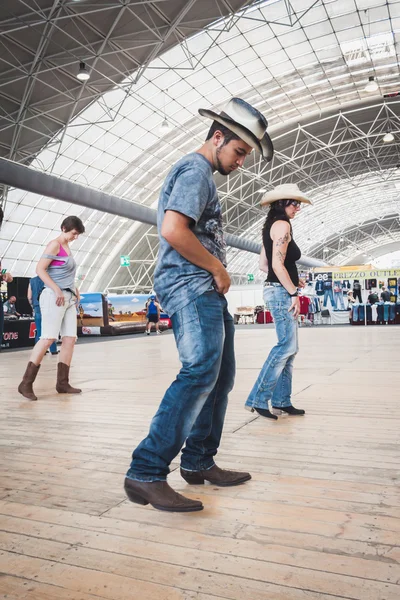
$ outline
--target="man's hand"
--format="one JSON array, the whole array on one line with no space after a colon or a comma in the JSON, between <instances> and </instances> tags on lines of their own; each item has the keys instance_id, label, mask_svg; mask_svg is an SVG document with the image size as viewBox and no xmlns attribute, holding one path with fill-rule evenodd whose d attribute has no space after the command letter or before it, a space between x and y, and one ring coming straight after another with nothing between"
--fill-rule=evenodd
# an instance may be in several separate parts
<instances>
[{"instance_id":1,"label":"man's hand","mask_svg":"<svg viewBox=\"0 0 400 600\"><path fill-rule=\"evenodd\" d=\"M8 273L3 274L2 277L5 282L10 283L13 281L13 278L11 274L7 272Z\"/></svg>"},{"instance_id":2,"label":"man's hand","mask_svg":"<svg viewBox=\"0 0 400 600\"><path fill-rule=\"evenodd\" d=\"M288 311L289 312L293 311L293 317L296 318L297 318L300 313L300 301L298 296L296 296L292 298L292 303Z\"/></svg>"},{"instance_id":3,"label":"man's hand","mask_svg":"<svg viewBox=\"0 0 400 600\"><path fill-rule=\"evenodd\" d=\"M229 275L222 263L218 270L213 273L214 281L216 285L216 289L218 293L222 294L226 294L229 290L231 284L231 280Z\"/></svg>"}]
</instances>

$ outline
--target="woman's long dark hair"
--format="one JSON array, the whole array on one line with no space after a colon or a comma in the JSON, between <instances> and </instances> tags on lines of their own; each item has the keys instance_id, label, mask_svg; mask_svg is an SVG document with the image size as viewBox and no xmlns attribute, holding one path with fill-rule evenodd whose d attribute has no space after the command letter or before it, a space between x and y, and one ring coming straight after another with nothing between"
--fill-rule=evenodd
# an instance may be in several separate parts
<instances>
[{"instance_id":1,"label":"woman's long dark hair","mask_svg":"<svg viewBox=\"0 0 400 600\"><path fill-rule=\"evenodd\" d=\"M290 201L291 200L287 200L283 199L271 203L266 219L263 226L263 234L266 227L270 228L274 222L278 220L282 220L287 221L290 225L290 220L286 213L285 209Z\"/></svg>"}]
</instances>

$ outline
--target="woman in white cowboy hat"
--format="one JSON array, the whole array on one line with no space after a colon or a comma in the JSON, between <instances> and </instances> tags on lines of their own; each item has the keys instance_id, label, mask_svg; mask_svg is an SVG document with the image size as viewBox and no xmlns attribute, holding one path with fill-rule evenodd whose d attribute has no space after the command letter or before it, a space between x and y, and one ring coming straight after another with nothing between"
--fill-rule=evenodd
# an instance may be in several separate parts
<instances>
[{"instance_id":1,"label":"woman in white cowboy hat","mask_svg":"<svg viewBox=\"0 0 400 600\"><path fill-rule=\"evenodd\" d=\"M249 396L245 406L250 410L255 411L262 416L276 420L277 416L285 413L291 415L304 415L306 411L295 408L291 402L293 362L298 350L298 317L300 309L298 294L298 287L302 287L298 274L296 263L301 257L301 252L294 240L290 222L299 211L302 203L313 204L299 189L296 184L282 184L262 197L261 206L270 206L263 230L263 246L260 258L260 269L268 273L264 289L264 300L274 319L278 342L269 355ZM271 400L272 412L268 408Z\"/></svg>"}]
</instances>

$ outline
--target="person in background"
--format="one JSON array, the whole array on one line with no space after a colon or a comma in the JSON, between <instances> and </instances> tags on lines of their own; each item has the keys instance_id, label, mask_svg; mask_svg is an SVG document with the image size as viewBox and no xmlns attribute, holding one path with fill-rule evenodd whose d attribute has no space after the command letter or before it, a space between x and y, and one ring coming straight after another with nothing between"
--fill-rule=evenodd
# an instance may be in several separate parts
<instances>
[{"instance_id":1,"label":"person in background","mask_svg":"<svg viewBox=\"0 0 400 600\"><path fill-rule=\"evenodd\" d=\"M3 307L4 313L8 316L12 316L21 317L21 314L17 312L15 304L16 302L16 296L12 296L4 303Z\"/></svg>"},{"instance_id":2,"label":"person in background","mask_svg":"<svg viewBox=\"0 0 400 600\"><path fill-rule=\"evenodd\" d=\"M160 314L161 312L160 305L157 301L156 296L151 296L148 300L146 304L146 316L147 320L145 334L150 335L153 322L155 324L156 330L158 336L161 332L159 328Z\"/></svg>"},{"instance_id":3,"label":"person in background","mask_svg":"<svg viewBox=\"0 0 400 600\"><path fill-rule=\"evenodd\" d=\"M304 195L295 184L283 184L266 193L261 202L262 206L271 205L263 229L263 248L260 259L260 268L269 274L264 285L264 301L274 320L278 341L277 345L272 349L245 404L246 409L257 412L260 416L276 420L278 415L304 415L305 411L294 407L291 402L293 361L298 351L298 316L300 312L300 304L297 289L305 285L299 278L296 262L301 258L301 252L294 240L290 221L294 218L299 211L302 203L312 204L311 200ZM270 400L272 405L272 412L268 409Z\"/></svg>"},{"instance_id":4,"label":"person in background","mask_svg":"<svg viewBox=\"0 0 400 600\"><path fill-rule=\"evenodd\" d=\"M354 299L353 291L350 289L347 293L348 304L348 308L352 308L351 307L356 301L355 297Z\"/></svg>"},{"instance_id":5,"label":"person in background","mask_svg":"<svg viewBox=\"0 0 400 600\"><path fill-rule=\"evenodd\" d=\"M4 317L3 298L0 292L0 352L3 341L4 323ZM0 257L0 280L10 284L13 280L12 275L2 268L2 261ZM4 217L4 213L2 208L0 205L0 230L2 225Z\"/></svg>"},{"instance_id":6,"label":"person in background","mask_svg":"<svg viewBox=\"0 0 400 600\"><path fill-rule=\"evenodd\" d=\"M32 308L35 321L36 328L35 337L35 344L40 340L42 328L42 319L39 300L41 294L44 288L44 284L42 280L37 276L30 279L30 282L28 286L28 290L27 294L28 300ZM57 344L55 341L50 347L50 352L52 355L56 355L60 352L57 349Z\"/></svg>"},{"instance_id":7,"label":"person in background","mask_svg":"<svg viewBox=\"0 0 400 600\"><path fill-rule=\"evenodd\" d=\"M376 291L377 290L372 290L368 297L368 301L371 305L375 304L379 302L379 297Z\"/></svg>"},{"instance_id":8,"label":"person in background","mask_svg":"<svg viewBox=\"0 0 400 600\"><path fill-rule=\"evenodd\" d=\"M42 318L42 332L41 339L34 347L23 378L18 388L19 393L29 400L38 400L33 390L33 384L37 376L43 358L46 352L58 338L60 333L62 340L60 356L57 368L57 378L56 389L58 393L67 393L71 394L80 393L80 389L72 387L69 383L69 373L77 332L77 312L76 307L79 303L80 297L79 292L75 285L76 263L72 256L69 244L78 238L86 230L82 222L77 216L71 216L64 219L61 225L61 234L47 245L45 252L38 263L36 271L45 286L39 300Z\"/></svg>"},{"instance_id":9,"label":"person in background","mask_svg":"<svg viewBox=\"0 0 400 600\"><path fill-rule=\"evenodd\" d=\"M381 290L381 300L384 302L389 302L390 300L391 295L387 288L383 286Z\"/></svg>"}]
</instances>

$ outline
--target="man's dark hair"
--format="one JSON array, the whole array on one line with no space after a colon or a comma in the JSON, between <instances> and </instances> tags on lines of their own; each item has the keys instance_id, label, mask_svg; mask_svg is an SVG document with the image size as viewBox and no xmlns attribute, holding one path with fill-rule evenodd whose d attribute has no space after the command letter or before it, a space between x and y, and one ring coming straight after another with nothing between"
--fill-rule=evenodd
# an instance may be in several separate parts
<instances>
[{"instance_id":1,"label":"man's dark hair","mask_svg":"<svg viewBox=\"0 0 400 600\"><path fill-rule=\"evenodd\" d=\"M224 138L223 142L222 147L226 145L233 140L240 140L241 138L236 134L225 126L216 121L213 121L206 138L206 142L207 141L212 138L215 132L219 131L223 134Z\"/></svg>"},{"instance_id":2,"label":"man's dark hair","mask_svg":"<svg viewBox=\"0 0 400 600\"><path fill-rule=\"evenodd\" d=\"M73 230L76 230L79 234L83 234L85 232L85 228L80 218L79 218L75 216L69 216L64 219L61 225L61 230L65 229L65 232L69 232Z\"/></svg>"}]
</instances>

